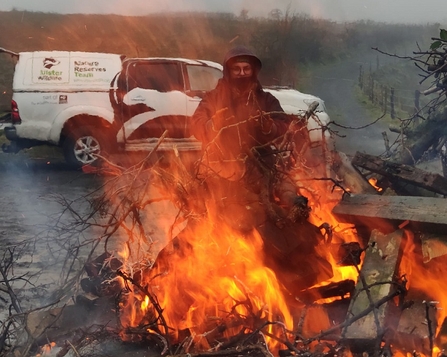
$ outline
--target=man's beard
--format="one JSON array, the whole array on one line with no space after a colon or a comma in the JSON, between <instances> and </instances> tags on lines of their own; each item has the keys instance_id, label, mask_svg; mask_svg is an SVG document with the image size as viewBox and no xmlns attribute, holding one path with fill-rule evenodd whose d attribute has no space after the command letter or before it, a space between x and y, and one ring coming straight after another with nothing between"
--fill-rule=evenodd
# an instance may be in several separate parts
<instances>
[{"instance_id":1,"label":"man's beard","mask_svg":"<svg viewBox=\"0 0 447 357\"><path fill-rule=\"evenodd\" d=\"M239 78L233 78L231 79L231 83L235 88L241 92L244 92L250 90L254 82L252 77L243 77Z\"/></svg>"}]
</instances>

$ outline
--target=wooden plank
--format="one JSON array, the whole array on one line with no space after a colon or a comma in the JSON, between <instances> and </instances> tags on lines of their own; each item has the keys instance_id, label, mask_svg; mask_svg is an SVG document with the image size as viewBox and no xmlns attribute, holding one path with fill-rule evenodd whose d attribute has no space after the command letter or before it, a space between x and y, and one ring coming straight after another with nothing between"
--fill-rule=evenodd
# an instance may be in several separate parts
<instances>
[{"instance_id":1,"label":"wooden plank","mask_svg":"<svg viewBox=\"0 0 447 357\"><path fill-rule=\"evenodd\" d=\"M428 172L409 165L407 165L386 161L378 157L358 152L357 152L351 163L355 166L360 167L389 178L397 178L403 181L436 193L447 195L447 178L444 177L438 174Z\"/></svg>"},{"instance_id":2,"label":"wooden plank","mask_svg":"<svg viewBox=\"0 0 447 357\"><path fill-rule=\"evenodd\" d=\"M390 323L398 321L395 314L399 315L399 310L395 305L392 298L379 306L379 301L388 297L395 291L394 279L397 274L401 258L404 243L402 229L386 235L382 234L377 230L373 230L370 239L370 243L365 252L365 256L364 261L356 287L348 309L347 320L348 320L360 315L374 305L375 309L359 319L350 324L343 332L343 336L351 346L363 346L375 343L380 336L382 335L386 328L391 328Z\"/></svg>"},{"instance_id":3,"label":"wooden plank","mask_svg":"<svg viewBox=\"0 0 447 357\"><path fill-rule=\"evenodd\" d=\"M385 219L389 220L419 222L422 223L447 225L447 199L443 198L404 196L388 196L366 195L351 195L344 198L333 208L332 212L340 221L353 223L361 221L367 221L371 219Z\"/></svg>"}]
</instances>

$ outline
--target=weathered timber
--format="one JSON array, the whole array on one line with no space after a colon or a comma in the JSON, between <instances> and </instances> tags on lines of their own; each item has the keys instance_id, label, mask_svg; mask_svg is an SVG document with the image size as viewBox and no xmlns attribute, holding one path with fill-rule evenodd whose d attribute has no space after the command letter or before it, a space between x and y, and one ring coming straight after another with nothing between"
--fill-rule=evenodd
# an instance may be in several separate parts
<instances>
[{"instance_id":1,"label":"weathered timber","mask_svg":"<svg viewBox=\"0 0 447 357\"><path fill-rule=\"evenodd\" d=\"M398 321L395 317L399 310L391 298L378 307L378 303L391 294L396 290L395 277L398 271L403 249L404 242L403 237L403 231L399 230L389 234L385 235L373 229L370 239L369 245L365 252L364 263L361 270L354 294L351 300L347 316L347 320L359 315L372 306L376 306L373 310L367 314L346 327L343 333L343 337L353 350L356 350L369 347L374 348L380 341L383 337L386 330L390 328L392 323Z\"/></svg>"},{"instance_id":2,"label":"weathered timber","mask_svg":"<svg viewBox=\"0 0 447 357\"><path fill-rule=\"evenodd\" d=\"M377 227L386 220L398 225L403 222L408 221L418 226L427 226L427 229L432 226L447 225L447 198L404 196L387 196L365 195L352 195L346 196L333 208L332 212L339 221L368 226L373 227Z\"/></svg>"},{"instance_id":3,"label":"weathered timber","mask_svg":"<svg viewBox=\"0 0 447 357\"><path fill-rule=\"evenodd\" d=\"M391 162L384 160L379 157L357 152L352 161L352 165L366 169L391 179L398 179L416 186L421 187L432 192L438 193L443 195L447 195L447 178L435 173L430 173L412 166Z\"/></svg>"}]
</instances>

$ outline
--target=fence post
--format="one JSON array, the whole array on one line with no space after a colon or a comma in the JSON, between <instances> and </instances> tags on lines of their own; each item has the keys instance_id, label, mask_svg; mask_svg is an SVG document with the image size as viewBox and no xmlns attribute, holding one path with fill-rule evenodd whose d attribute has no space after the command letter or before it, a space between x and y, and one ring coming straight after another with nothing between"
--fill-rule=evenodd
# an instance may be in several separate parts
<instances>
[{"instance_id":1,"label":"fence post","mask_svg":"<svg viewBox=\"0 0 447 357\"><path fill-rule=\"evenodd\" d=\"M388 102L388 88L386 85L384 88L384 114L388 113L387 112Z\"/></svg>"},{"instance_id":2,"label":"fence post","mask_svg":"<svg viewBox=\"0 0 447 357\"><path fill-rule=\"evenodd\" d=\"M360 63L359 70L359 86L362 91L363 91L363 69L361 64Z\"/></svg>"},{"instance_id":3,"label":"fence post","mask_svg":"<svg viewBox=\"0 0 447 357\"><path fill-rule=\"evenodd\" d=\"M392 119L395 119L395 114L394 99L395 101L394 92L394 88L391 88L390 101L390 114Z\"/></svg>"}]
</instances>

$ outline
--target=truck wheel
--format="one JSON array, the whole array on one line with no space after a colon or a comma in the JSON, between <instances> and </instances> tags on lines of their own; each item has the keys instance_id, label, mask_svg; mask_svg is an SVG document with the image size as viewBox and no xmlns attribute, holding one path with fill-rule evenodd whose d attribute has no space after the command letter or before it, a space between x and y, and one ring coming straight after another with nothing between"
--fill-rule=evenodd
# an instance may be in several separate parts
<instances>
[{"instance_id":1,"label":"truck wheel","mask_svg":"<svg viewBox=\"0 0 447 357\"><path fill-rule=\"evenodd\" d=\"M74 168L79 168L84 165L91 164L97 160L99 156L103 156L109 152L110 150L109 140L107 140L107 136L103 133L104 128L99 128L87 126L85 127L79 127L70 132L64 142L63 147L64 156L67 163Z\"/></svg>"}]
</instances>

